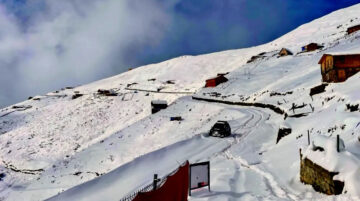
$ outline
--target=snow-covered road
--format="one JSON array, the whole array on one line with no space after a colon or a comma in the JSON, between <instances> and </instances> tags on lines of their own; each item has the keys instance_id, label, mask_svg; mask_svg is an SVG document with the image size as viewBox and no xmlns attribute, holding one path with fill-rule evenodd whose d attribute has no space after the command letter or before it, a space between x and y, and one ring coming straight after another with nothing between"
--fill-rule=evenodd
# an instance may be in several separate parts
<instances>
[{"instance_id":1,"label":"snow-covered road","mask_svg":"<svg viewBox=\"0 0 360 201\"><path fill-rule=\"evenodd\" d=\"M267 170L260 166L259 154L261 154L260 149L253 149L254 145L248 143L254 141L248 138L256 137L266 125L266 120L270 119L270 114L258 109L253 108L247 109L234 107L233 109L237 109L247 113L248 118L245 122L241 122L234 120L232 125L237 124L240 126L233 126L234 130L234 139L229 147L222 152L211 157L210 156L212 174L215 172L215 178L212 177L212 191L200 190L197 192L193 193L191 200L248 200L293 200L294 195L289 194L284 188ZM223 189L230 189L227 191ZM230 169L234 170L229 172Z\"/></svg>"}]
</instances>

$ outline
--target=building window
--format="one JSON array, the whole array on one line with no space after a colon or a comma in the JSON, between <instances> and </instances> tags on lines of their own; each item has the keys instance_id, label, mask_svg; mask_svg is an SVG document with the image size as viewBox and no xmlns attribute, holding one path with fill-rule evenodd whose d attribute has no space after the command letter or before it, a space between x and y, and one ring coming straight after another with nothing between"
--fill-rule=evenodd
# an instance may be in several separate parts
<instances>
[{"instance_id":1,"label":"building window","mask_svg":"<svg viewBox=\"0 0 360 201\"><path fill-rule=\"evenodd\" d=\"M344 56L340 56L339 58L339 62L343 64L345 63L345 57Z\"/></svg>"}]
</instances>

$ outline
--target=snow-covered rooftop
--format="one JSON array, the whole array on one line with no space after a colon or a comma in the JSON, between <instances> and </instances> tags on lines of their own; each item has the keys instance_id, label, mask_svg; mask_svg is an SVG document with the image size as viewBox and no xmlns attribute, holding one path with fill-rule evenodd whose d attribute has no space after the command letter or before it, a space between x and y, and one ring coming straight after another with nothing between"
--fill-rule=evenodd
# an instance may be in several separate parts
<instances>
[{"instance_id":1,"label":"snow-covered rooftop","mask_svg":"<svg viewBox=\"0 0 360 201\"><path fill-rule=\"evenodd\" d=\"M336 56L345 55L360 55L360 51L358 50L352 50L354 51L350 51L334 52L328 52L324 54Z\"/></svg>"},{"instance_id":2,"label":"snow-covered rooftop","mask_svg":"<svg viewBox=\"0 0 360 201\"><path fill-rule=\"evenodd\" d=\"M166 105L167 105L167 101L163 100L152 100L151 103L153 104Z\"/></svg>"}]
</instances>

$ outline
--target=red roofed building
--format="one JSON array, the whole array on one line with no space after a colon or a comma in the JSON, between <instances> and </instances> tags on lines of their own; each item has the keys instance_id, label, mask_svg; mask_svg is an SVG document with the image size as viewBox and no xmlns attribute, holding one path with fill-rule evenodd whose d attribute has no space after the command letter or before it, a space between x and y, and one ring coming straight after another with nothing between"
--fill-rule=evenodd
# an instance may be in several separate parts
<instances>
[{"instance_id":1,"label":"red roofed building","mask_svg":"<svg viewBox=\"0 0 360 201\"><path fill-rule=\"evenodd\" d=\"M223 75L225 74L218 74L218 76L210 79L206 80L206 84L205 87L215 87L220 84L228 81L228 79Z\"/></svg>"},{"instance_id":2,"label":"red roofed building","mask_svg":"<svg viewBox=\"0 0 360 201\"><path fill-rule=\"evenodd\" d=\"M350 34L352 33L360 30L360 25L357 25L350 27L347 29L347 33Z\"/></svg>"}]
</instances>

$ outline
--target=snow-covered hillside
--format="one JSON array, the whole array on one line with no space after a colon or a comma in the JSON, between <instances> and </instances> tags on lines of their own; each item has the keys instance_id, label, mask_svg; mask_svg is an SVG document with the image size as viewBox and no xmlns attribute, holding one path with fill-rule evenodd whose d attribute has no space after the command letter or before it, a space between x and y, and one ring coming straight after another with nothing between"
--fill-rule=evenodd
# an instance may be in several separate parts
<instances>
[{"instance_id":1,"label":"snow-covered hillside","mask_svg":"<svg viewBox=\"0 0 360 201\"><path fill-rule=\"evenodd\" d=\"M117 200L150 182L154 173L165 175L186 160L193 162L210 160L212 192L204 190L194 192L190 200L356 200L360 198L360 191L355 186L360 184L360 177L344 183L346 194L338 196L328 196L315 192L311 186L304 185L299 181L300 149L307 149L307 131L313 136L319 135L332 136L339 134L344 141L347 155L354 159L352 168L357 166L360 156L359 127L360 111L351 112L347 105L360 104L360 73L343 83L331 84L326 88L326 92L310 97L310 88L321 84L321 76L318 61L324 53L349 51L360 53L360 32L346 36L346 28L360 23L360 4L335 12L302 26L278 39L267 44L255 47L196 56L184 56L160 63L137 68L110 78L74 88L69 88L34 97L21 103L0 110L0 169L5 175L0 182L0 200L98 200ZM207 133L216 120L229 120L232 130L232 136L224 139L208 137ZM286 115L280 114L265 108L232 105L196 100L191 97L232 102L269 104L281 109ZM206 79L225 72L229 81L214 88L203 88ZM155 99L163 99L172 104L167 109L151 116L150 102ZM303 46L313 41L325 46L322 50L298 54ZM283 126L292 127L292 133L276 144L278 129ZM291 50L295 55L278 58L277 53L283 47ZM98 89L113 89L118 96L105 96L98 93ZM173 116L182 116L183 121L168 121ZM250 58L261 53L261 57L247 64ZM339 179L347 178L347 172L340 172ZM290 110L294 105L304 105L301 109ZM332 170L347 171L346 168L333 167ZM74 99L73 94L83 94Z\"/></svg>"}]
</instances>

